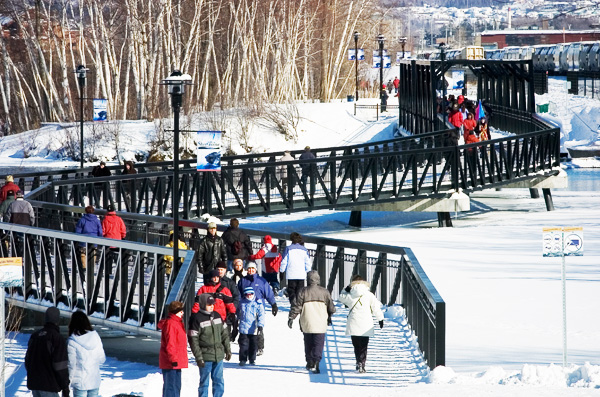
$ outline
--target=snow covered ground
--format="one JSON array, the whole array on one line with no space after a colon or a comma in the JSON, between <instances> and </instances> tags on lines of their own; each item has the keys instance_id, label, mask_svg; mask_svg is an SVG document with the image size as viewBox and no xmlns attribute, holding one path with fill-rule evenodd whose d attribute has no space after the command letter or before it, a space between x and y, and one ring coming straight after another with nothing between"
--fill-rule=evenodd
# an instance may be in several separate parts
<instances>
[{"instance_id":1,"label":"snow covered ground","mask_svg":"<svg viewBox=\"0 0 600 397\"><path fill-rule=\"evenodd\" d=\"M596 171L582 178L586 170L574 169L568 171L578 190L552 190L556 211L546 212L543 199L531 199L526 189L509 189L479 192L471 196L471 212L453 214L453 228L437 228L436 213L387 213L363 212L363 228L347 227L349 212L317 211L309 213L246 219L241 222L245 228L288 231L384 244L410 247L447 304L446 366L428 373L408 336L400 325L403 321L397 308L389 308L386 314L386 325L371 342L366 375L354 372L350 339L344 336L345 314L341 306L334 319L334 326L327 336L323 375L308 375L304 369L302 338L296 323L292 331L287 328L286 303L284 298L277 299L283 310L277 317L268 316L265 353L252 368L238 368L235 356L225 367L226 395L237 396L251 392L266 396L305 396L312 393L349 396L589 396L600 395L600 311L598 262L600 233L600 174ZM352 115L352 103L317 105L310 109L311 116L320 119L296 144L273 142L299 148L308 144L315 147L335 145L352 136L352 141L382 139L392 131L381 132L394 118L386 115L379 128L365 128L369 123ZM580 226L584 228L585 256L567 258L567 312L568 368L562 368L562 314L560 258L542 258L542 228L549 226ZM160 370L155 366L120 361L110 358L103 367L102 396L111 396L119 392L139 392L146 396L159 396L162 383ZM28 335L18 335L7 342L8 370L7 395L27 396L25 371L22 365ZM184 396L196 395L198 373L191 359L191 367L183 372ZM6 145L0 152L0 165L21 160L13 145ZM574 162L569 167L598 166L600 162L593 159ZM599 108L591 99L570 97L569 101L579 101L595 111ZM571 135L585 136L585 132L565 128L566 143ZM576 125L566 116L562 116L563 125ZM36 167L36 157L21 162ZM320 113L335 115L335 123ZM265 142L269 139L257 137L257 141Z\"/></svg>"}]
</instances>

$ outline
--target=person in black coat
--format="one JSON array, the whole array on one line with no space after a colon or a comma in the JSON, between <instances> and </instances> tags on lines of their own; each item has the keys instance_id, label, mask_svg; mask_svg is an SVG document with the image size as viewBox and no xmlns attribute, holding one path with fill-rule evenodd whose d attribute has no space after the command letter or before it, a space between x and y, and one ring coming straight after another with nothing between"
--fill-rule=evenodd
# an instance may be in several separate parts
<instances>
[{"instance_id":1,"label":"person in black coat","mask_svg":"<svg viewBox=\"0 0 600 397\"><path fill-rule=\"evenodd\" d=\"M301 170L301 180L302 184L306 184L306 182L310 173L311 164L300 164ZM299 156L299 160L302 160L315 159L316 157L311 151L310 147L306 146L303 153Z\"/></svg>"},{"instance_id":2,"label":"person in black coat","mask_svg":"<svg viewBox=\"0 0 600 397\"><path fill-rule=\"evenodd\" d=\"M238 319L236 315L240 309L240 293L237 286L236 282L227 276L226 277L227 269L227 264L223 261L219 261L216 266L217 269L221 278L221 285L229 289L232 295L234 305L236 309L236 313L229 313L225 319L230 336L231 342L235 341L238 333Z\"/></svg>"},{"instance_id":3,"label":"person in black coat","mask_svg":"<svg viewBox=\"0 0 600 397\"><path fill-rule=\"evenodd\" d=\"M239 220L233 217L230 221L230 225L221 236L226 245L227 257L227 269L232 271L232 264L234 259L239 259L246 260L247 257L252 254L252 247L251 242L246 233L239 229Z\"/></svg>"},{"instance_id":4,"label":"person in black coat","mask_svg":"<svg viewBox=\"0 0 600 397\"><path fill-rule=\"evenodd\" d=\"M67 343L60 333L59 326L60 312L56 307L52 306L47 309L45 315L45 324L43 328L33 333L29 339L28 346L25 358L25 366L27 373L27 388L33 391L34 396L39 392L56 393L56 397L61 391L63 397L69 397L69 385L68 358Z\"/></svg>"},{"instance_id":5,"label":"person in black coat","mask_svg":"<svg viewBox=\"0 0 600 397\"><path fill-rule=\"evenodd\" d=\"M221 237L217 235L216 223L212 222L209 223L207 228L208 232L205 238L200 243L197 251L198 263L198 271L204 275L204 282L207 283L208 279L208 273L215 268L218 262L227 260L227 254L225 244Z\"/></svg>"}]
</instances>

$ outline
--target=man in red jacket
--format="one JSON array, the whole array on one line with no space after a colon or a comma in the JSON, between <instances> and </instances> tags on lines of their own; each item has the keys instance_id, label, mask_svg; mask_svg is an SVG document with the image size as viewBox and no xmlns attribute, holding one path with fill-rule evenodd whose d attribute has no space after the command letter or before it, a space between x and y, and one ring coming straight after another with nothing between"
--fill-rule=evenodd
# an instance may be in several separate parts
<instances>
[{"instance_id":1,"label":"man in red jacket","mask_svg":"<svg viewBox=\"0 0 600 397\"><path fill-rule=\"evenodd\" d=\"M125 239L126 234L126 228L122 219L116 213L113 205L108 205L106 214L102 222L103 237L119 240ZM110 275L112 272L112 263L118 258L118 249L115 247L110 247L110 252L106 256L106 269Z\"/></svg>"},{"instance_id":2,"label":"man in red jacket","mask_svg":"<svg viewBox=\"0 0 600 397\"><path fill-rule=\"evenodd\" d=\"M14 180L12 175L8 175L5 179L6 183L5 184L0 190L0 203L6 200L9 191L13 191L14 195L15 194L20 191L20 190L19 186L14 183Z\"/></svg>"},{"instance_id":3,"label":"man in red jacket","mask_svg":"<svg viewBox=\"0 0 600 397\"><path fill-rule=\"evenodd\" d=\"M162 396L175 397L179 397L181 388L181 368L188 368L187 343L187 336L182 319L184 314L183 307L183 303L178 301L174 301L169 304L168 311L168 317L158 322L158 329L162 330L161 337L161 345L159 355L159 365L163 374L163 389Z\"/></svg>"},{"instance_id":4,"label":"man in red jacket","mask_svg":"<svg viewBox=\"0 0 600 397\"><path fill-rule=\"evenodd\" d=\"M278 275L282 257L281 256L278 251L278 247L272 243L272 238L269 234L263 237L263 245L257 253L248 257L248 261L255 261L262 258L262 277L268 281L274 292L276 294L280 288L280 284L278 280Z\"/></svg>"},{"instance_id":5,"label":"man in red jacket","mask_svg":"<svg viewBox=\"0 0 600 397\"><path fill-rule=\"evenodd\" d=\"M207 284L198 289L197 296L207 293L212 294L215 300L214 307L214 311L218 313L222 319L226 319L228 313L236 313L236 309L233 300L231 291L226 287L221 284L219 271L217 269L213 269L208 274ZM199 304L195 302L192 312L197 313L200 308Z\"/></svg>"}]
</instances>

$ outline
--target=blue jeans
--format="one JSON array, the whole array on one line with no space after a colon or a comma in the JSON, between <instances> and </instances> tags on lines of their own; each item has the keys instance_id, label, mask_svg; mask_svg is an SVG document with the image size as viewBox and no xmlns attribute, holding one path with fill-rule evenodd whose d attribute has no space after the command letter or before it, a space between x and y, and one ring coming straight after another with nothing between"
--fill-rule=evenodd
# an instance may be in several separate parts
<instances>
[{"instance_id":1,"label":"blue jeans","mask_svg":"<svg viewBox=\"0 0 600 397\"><path fill-rule=\"evenodd\" d=\"M97 397L98 395L99 389L81 390L73 388L73 392L72 396L75 397Z\"/></svg>"},{"instance_id":2,"label":"blue jeans","mask_svg":"<svg viewBox=\"0 0 600 397\"><path fill-rule=\"evenodd\" d=\"M163 392L162 397L179 397L181 388L181 369L162 369L163 379Z\"/></svg>"},{"instance_id":3,"label":"blue jeans","mask_svg":"<svg viewBox=\"0 0 600 397\"><path fill-rule=\"evenodd\" d=\"M32 396L35 397L59 397L59 393L57 392L53 392L36 390L32 390Z\"/></svg>"},{"instance_id":4,"label":"blue jeans","mask_svg":"<svg viewBox=\"0 0 600 397\"><path fill-rule=\"evenodd\" d=\"M212 397L222 397L224 393L223 360L216 362L205 362L205 367L199 368L200 376L200 384L198 390L198 397L209 397L209 382L211 377L213 382L212 391Z\"/></svg>"}]
</instances>

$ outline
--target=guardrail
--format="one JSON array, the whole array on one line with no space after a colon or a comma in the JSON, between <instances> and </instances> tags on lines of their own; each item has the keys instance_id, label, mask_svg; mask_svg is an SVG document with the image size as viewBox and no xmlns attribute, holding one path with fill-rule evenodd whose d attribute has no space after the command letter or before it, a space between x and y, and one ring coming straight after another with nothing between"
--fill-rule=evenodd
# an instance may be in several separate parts
<instances>
[{"instance_id":1,"label":"guardrail","mask_svg":"<svg viewBox=\"0 0 600 397\"><path fill-rule=\"evenodd\" d=\"M358 105L355 101L354 106L354 115L355 117L357 113L357 109L360 109L375 110L376 114L376 120L378 121L380 113L392 110L398 110L399 106L400 105L387 105L383 106L379 103L378 103L374 105Z\"/></svg>"}]
</instances>

